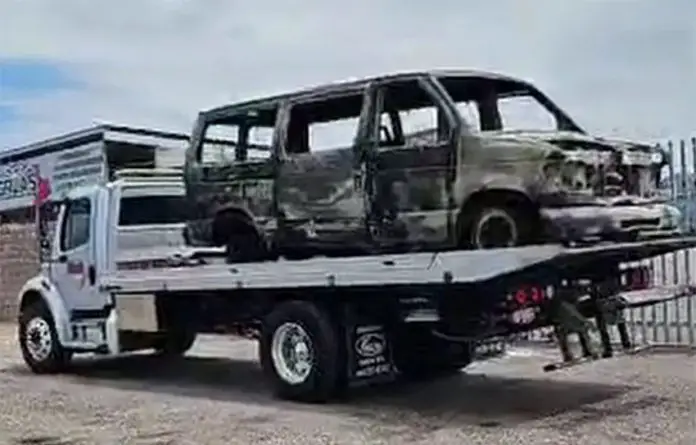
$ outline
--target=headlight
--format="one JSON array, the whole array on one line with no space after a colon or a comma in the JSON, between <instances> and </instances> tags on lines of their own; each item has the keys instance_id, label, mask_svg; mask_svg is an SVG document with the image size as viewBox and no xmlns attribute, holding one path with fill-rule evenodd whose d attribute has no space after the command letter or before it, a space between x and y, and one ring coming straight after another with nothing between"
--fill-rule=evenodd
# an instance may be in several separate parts
<instances>
[{"instance_id":1,"label":"headlight","mask_svg":"<svg viewBox=\"0 0 696 445\"><path fill-rule=\"evenodd\" d=\"M560 190L563 186L563 171L561 163L552 162L547 164L543 166L541 174L543 183L546 190Z\"/></svg>"},{"instance_id":2,"label":"headlight","mask_svg":"<svg viewBox=\"0 0 696 445\"><path fill-rule=\"evenodd\" d=\"M663 211L663 222L665 226L670 227L680 227L682 223L683 216L681 211L675 207L670 205L665 205Z\"/></svg>"},{"instance_id":3,"label":"headlight","mask_svg":"<svg viewBox=\"0 0 696 445\"><path fill-rule=\"evenodd\" d=\"M559 152L554 152L547 157L541 169L541 178L546 188L557 189L561 187L563 182L563 170L565 163L565 157L563 153Z\"/></svg>"},{"instance_id":4,"label":"headlight","mask_svg":"<svg viewBox=\"0 0 696 445\"><path fill-rule=\"evenodd\" d=\"M652 153L651 158L651 163L653 164L657 164L661 165L664 161L664 157L662 153L656 151Z\"/></svg>"}]
</instances>

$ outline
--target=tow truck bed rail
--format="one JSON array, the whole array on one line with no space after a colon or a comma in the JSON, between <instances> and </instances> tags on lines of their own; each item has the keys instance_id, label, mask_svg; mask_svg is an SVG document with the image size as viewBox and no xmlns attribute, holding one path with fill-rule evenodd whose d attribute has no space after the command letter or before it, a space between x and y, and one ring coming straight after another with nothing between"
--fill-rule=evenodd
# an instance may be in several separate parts
<instances>
[{"instance_id":1,"label":"tow truck bed rail","mask_svg":"<svg viewBox=\"0 0 696 445\"><path fill-rule=\"evenodd\" d=\"M696 246L696 237L624 243L578 248L568 248L560 246L538 246L489 250L348 257L344 258L314 258L306 260L231 264L206 264L205 261L174 267L121 271L106 276L101 283L102 288L120 293L150 293L162 291L194 291L234 289L288 289L297 288L426 285L444 284L456 285L493 283L524 276L557 275L561 273L568 275L588 264L619 263L640 260L682 249Z\"/></svg>"}]
</instances>

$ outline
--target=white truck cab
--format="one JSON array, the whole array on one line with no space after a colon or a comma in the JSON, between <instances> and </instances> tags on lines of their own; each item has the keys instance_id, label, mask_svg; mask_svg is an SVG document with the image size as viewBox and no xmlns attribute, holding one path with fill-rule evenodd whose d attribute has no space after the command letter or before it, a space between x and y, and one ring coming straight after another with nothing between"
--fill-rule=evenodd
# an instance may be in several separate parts
<instances>
[{"instance_id":1,"label":"white truck cab","mask_svg":"<svg viewBox=\"0 0 696 445\"><path fill-rule=\"evenodd\" d=\"M57 369L68 359L66 351L118 353L110 292L102 283L102 278L121 268L137 268L140 263L157 260L182 247L184 243L185 201L184 187L179 170L145 170L133 169L120 172L116 180L107 184L79 187L70 191L61 203L55 230L50 246L50 259L42 265L40 273L25 283L19 294L19 330L20 344L26 361L35 371L51 371Z\"/></svg>"}]
</instances>

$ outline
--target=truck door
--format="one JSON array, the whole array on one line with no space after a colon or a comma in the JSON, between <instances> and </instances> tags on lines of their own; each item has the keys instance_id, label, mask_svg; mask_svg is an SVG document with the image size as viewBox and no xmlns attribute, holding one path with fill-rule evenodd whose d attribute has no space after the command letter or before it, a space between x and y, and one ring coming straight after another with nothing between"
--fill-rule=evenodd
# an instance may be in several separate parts
<instances>
[{"instance_id":1,"label":"truck door","mask_svg":"<svg viewBox=\"0 0 696 445\"><path fill-rule=\"evenodd\" d=\"M103 309L107 302L108 296L99 291L97 276L97 251L96 247L99 236L96 216L99 196L97 188L89 188L82 194L71 194L64 204L60 214L59 225L56 233L58 242L54 243L52 258L50 265L51 279L65 301L66 306L73 316L79 317L90 317L89 312Z\"/></svg>"}]
</instances>

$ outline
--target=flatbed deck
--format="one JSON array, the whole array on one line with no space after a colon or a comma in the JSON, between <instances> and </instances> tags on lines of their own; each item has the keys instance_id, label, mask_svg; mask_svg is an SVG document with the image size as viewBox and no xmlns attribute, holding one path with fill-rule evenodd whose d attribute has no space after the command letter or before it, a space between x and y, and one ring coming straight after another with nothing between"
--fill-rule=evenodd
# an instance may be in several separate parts
<instances>
[{"instance_id":1,"label":"flatbed deck","mask_svg":"<svg viewBox=\"0 0 696 445\"><path fill-rule=\"evenodd\" d=\"M278 289L336 287L478 284L513 277L518 274L533 275L568 273L591 262L608 261L614 263L637 261L685 248L696 247L696 237L681 238L612 244L575 248L552 245L488 250L347 257L343 258L330 258L320 257L298 261L283 260L253 263L225 264L192 261L183 266L122 271L103 277L102 288L121 294L155 293L172 291L187 292L211 290L258 289Z\"/></svg>"}]
</instances>

